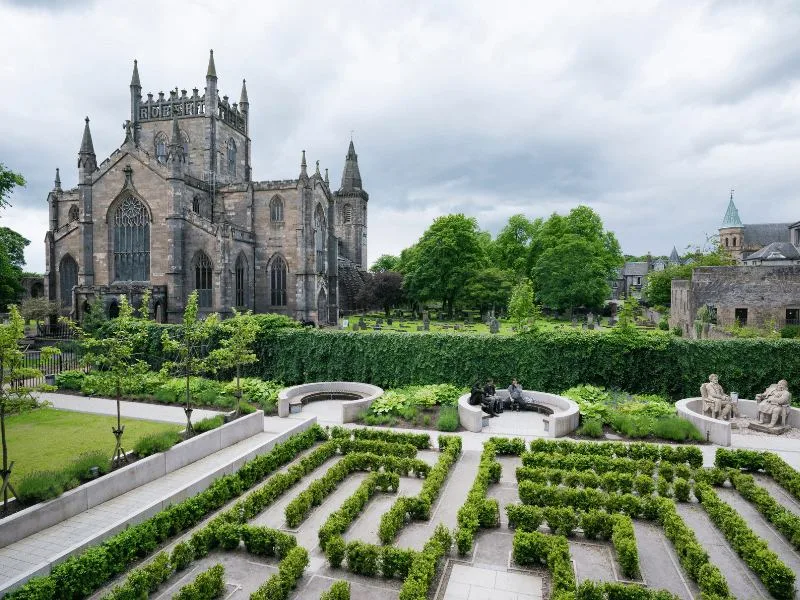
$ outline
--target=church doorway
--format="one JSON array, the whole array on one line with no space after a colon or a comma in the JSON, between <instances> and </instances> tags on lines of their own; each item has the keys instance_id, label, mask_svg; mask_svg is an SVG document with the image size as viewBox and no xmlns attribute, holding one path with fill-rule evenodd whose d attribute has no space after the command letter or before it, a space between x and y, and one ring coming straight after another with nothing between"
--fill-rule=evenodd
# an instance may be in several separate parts
<instances>
[{"instance_id":1,"label":"church doorway","mask_svg":"<svg viewBox=\"0 0 800 600\"><path fill-rule=\"evenodd\" d=\"M108 315L111 319L119 317L119 306L118 301L114 298L109 305L108 311Z\"/></svg>"}]
</instances>

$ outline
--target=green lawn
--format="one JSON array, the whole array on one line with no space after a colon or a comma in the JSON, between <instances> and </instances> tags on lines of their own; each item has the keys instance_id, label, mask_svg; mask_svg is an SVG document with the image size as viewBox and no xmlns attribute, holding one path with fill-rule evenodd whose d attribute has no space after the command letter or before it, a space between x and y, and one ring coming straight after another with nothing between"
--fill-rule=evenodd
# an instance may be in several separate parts
<instances>
[{"instance_id":1,"label":"green lawn","mask_svg":"<svg viewBox=\"0 0 800 600\"><path fill-rule=\"evenodd\" d=\"M15 461L11 481L12 485L28 473L35 471L58 469L83 452L94 450L107 451L110 461L115 445L115 440L111 430L116 424L116 417L58 410L50 408L40 408L26 413L6 417L6 429L9 459ZM165 423L123 418L122 422L125 427L123 443L126 450L130 450L138 439L144 435L171 429L177 431L182 430L182 426Z\"/></svg>"}]
</instances>

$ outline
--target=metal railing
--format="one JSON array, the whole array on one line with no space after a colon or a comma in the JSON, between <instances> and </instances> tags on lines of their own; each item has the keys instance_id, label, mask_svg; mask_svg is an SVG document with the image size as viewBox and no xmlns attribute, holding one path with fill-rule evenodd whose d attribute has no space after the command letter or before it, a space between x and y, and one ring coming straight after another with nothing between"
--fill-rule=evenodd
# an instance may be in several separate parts
<instances>
[{"instance_id":1,"label":"metal railing","mask_svg":"<svg viewBox=\"0 0 800 600\"><path fill-rule=\"evenodd\" d=\"M33 368L38 370L43 374L39 377L29 378L15 381L15 385L26 387L32 387L44 384L47 376L55 375L64 371L82 368L80 362L80 358L76 352L63 352L60 354L42 357L41 351L26 351L24 355L22 367L27 368Z\"/></svg>"}]
</instances>

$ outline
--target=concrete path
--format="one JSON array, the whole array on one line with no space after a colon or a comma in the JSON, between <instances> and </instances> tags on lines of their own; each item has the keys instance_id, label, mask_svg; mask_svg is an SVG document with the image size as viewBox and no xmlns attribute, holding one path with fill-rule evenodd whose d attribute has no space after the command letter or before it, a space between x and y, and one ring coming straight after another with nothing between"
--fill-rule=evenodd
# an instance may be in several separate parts
<instances>
[{"instance_id":1,"label":"concrete path","mask_svg":"<svg viewBox=\"0 0 800 600\"><path fill-rule=\"evenodd\" d=\"M50 403L56 409L105 415L116 415L116 401L112 399L63 394L59 393L40 393L39 398ZM183 407L175 405L165 405L140 402L120 401L121 417L182 424L186 422L186 418ZM215 416L223 412L201 409L194 409L192 416L192 422Z\"/></svg>"},{"instance_id":2,"label":"concrete path","mask_svg":"<svg viewBox=\"0 0 800 600\"><path fill-rule=\"evenodd\" d=\"M284 419L282 432L263 432L224 449L77 515L49 528L0 549L0 595L16 583L25 581L33 576L49 572L51 566L116 533L129 524L140 522L171 504L202 491L215 479L240 467L245 461L270 450L275 443L287 437L305 421L298 419Z\"/></svg>"}]
</instances>

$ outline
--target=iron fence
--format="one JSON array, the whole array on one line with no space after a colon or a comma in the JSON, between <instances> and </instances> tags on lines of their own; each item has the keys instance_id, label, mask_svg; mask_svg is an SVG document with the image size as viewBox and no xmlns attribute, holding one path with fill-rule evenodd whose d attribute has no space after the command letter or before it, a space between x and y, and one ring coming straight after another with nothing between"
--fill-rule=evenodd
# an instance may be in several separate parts
<instances>
[{"instance_id":1,"label":"iron fence","mask_svg":"<svg viewBox=\"0 0 800 600\"><path fill-rule=\"evenodd\" d=\"M82 368L80 362L80 357L76 351L68 351L55 355L47 356L43 357L41 351L36 350L34 351L26 351L24 355L22 367L38 369L41 373L41 377L28 378L16 381L15 385L26 387L32 387L45 384L47 376L53 376L63 371L78 369Z\"/></svg>"}]
</instances>

